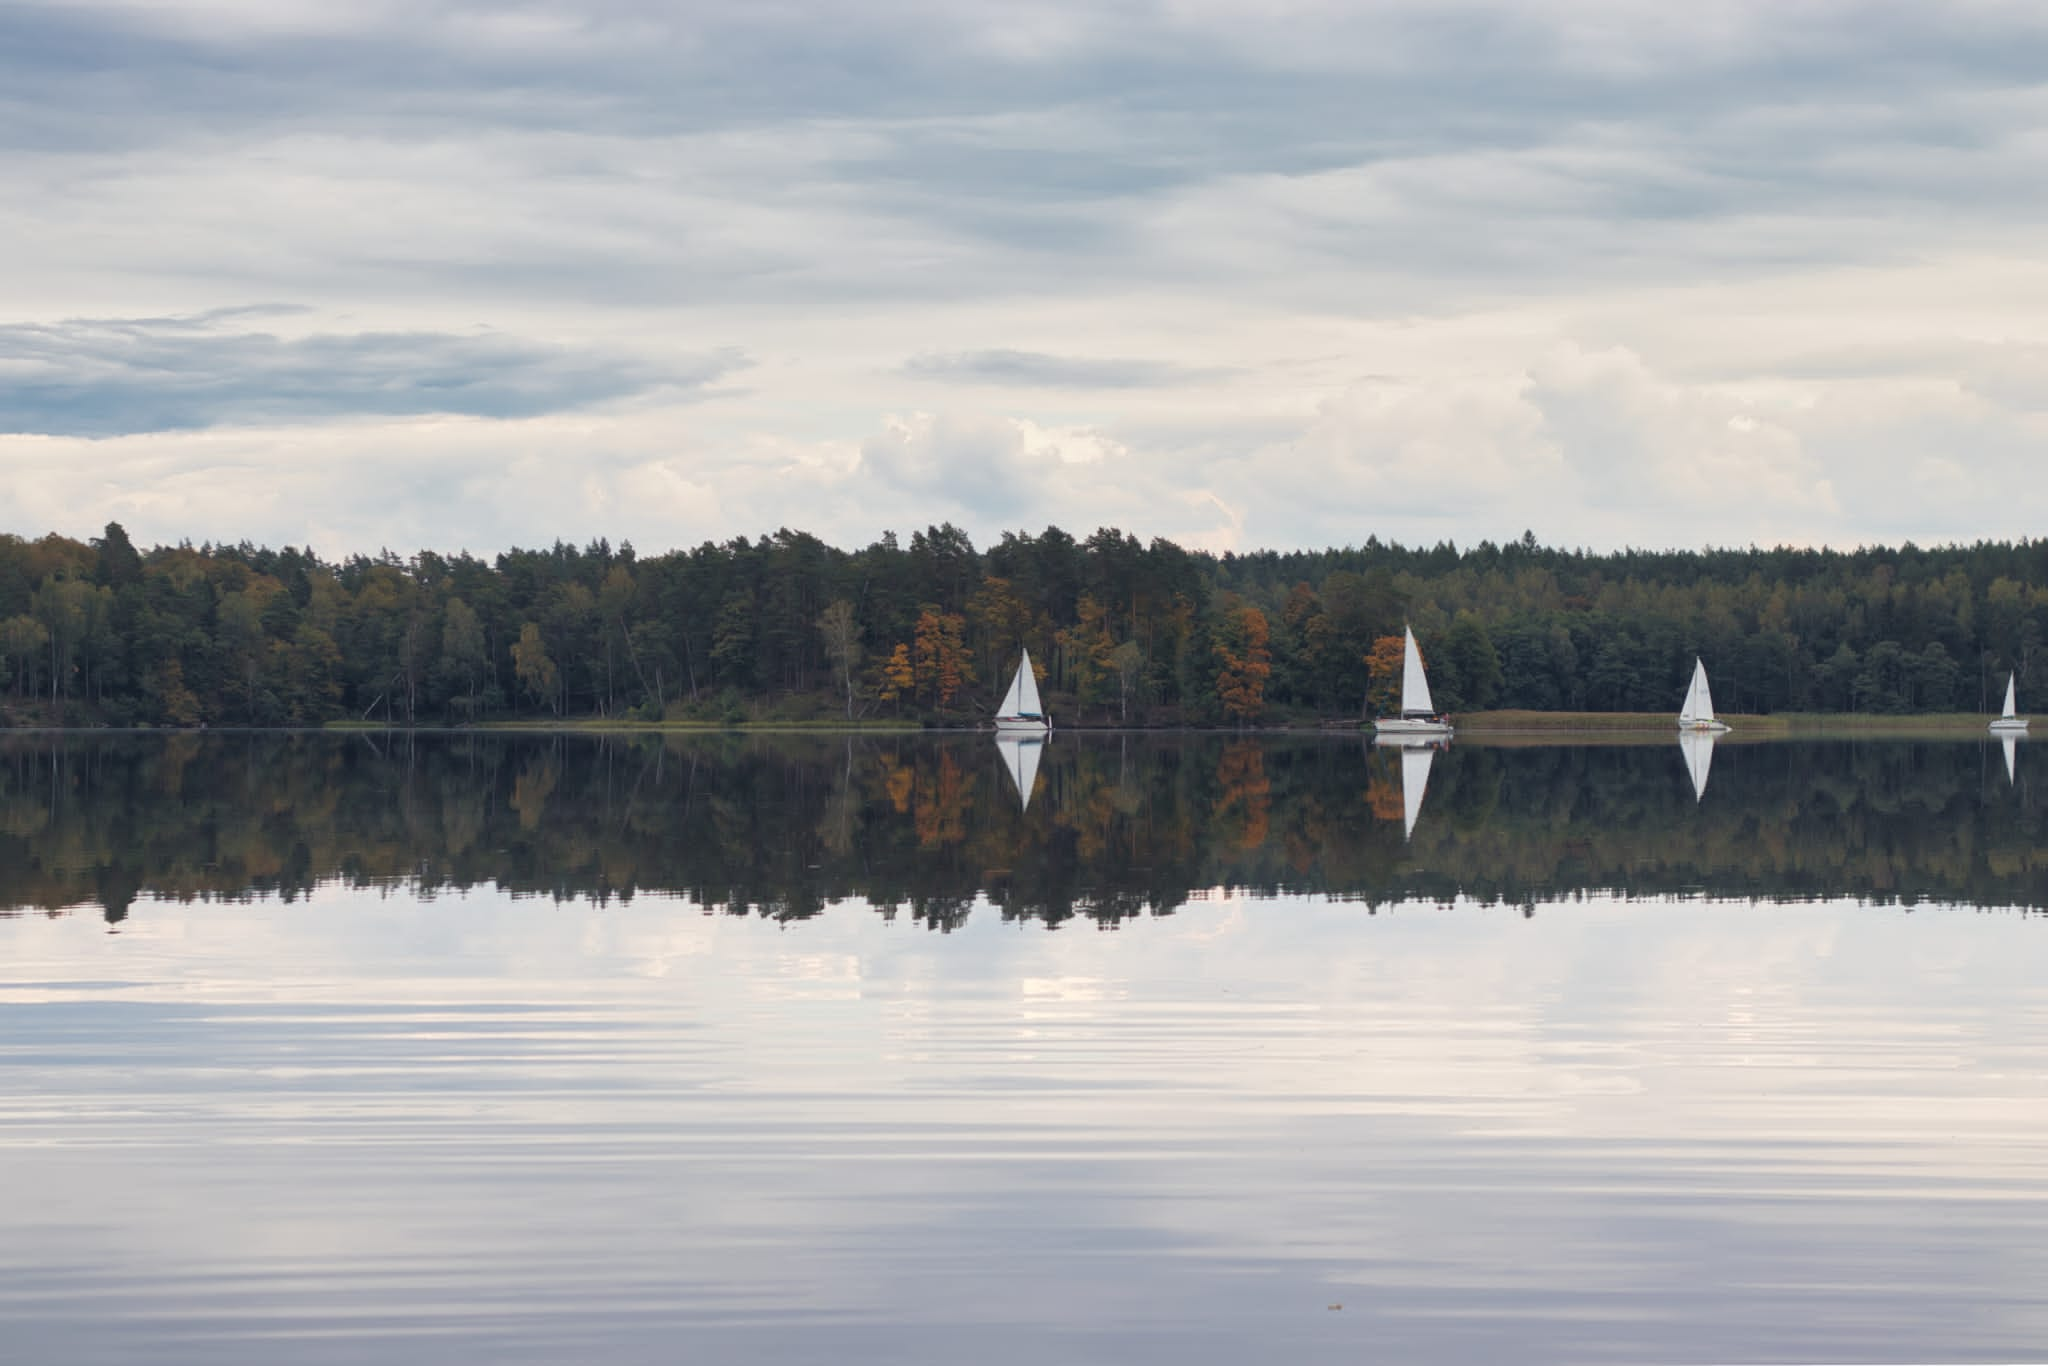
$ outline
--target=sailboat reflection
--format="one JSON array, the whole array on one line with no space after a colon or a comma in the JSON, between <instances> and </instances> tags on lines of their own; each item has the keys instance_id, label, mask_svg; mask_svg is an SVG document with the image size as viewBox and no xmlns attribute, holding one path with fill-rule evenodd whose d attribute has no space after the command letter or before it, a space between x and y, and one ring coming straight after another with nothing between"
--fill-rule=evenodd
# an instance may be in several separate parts
<instances>
[{"instance_id":1,"label":"sailboat reflection","mask_svg":"<svg viewBox=\"0 0 2048 1366\"><path fill-rule=\"evenodd\" d=\"M1430 771L1436 752L1448 746L1440 742L1419 741L1391 736L1375 736L1375 747L1395 747L1401 750L1401 759L1404 839L1411 838L1420 812Z\"/></svg>"},{"instance_id":2,"label":"sailboat reflection","mask_svg":"<svg viewBox=\"0 0 2048 1366\"><path fill-rule=\"evenodd\" d=\"M1021 810L1028 810L1035 787L1036 778L1046 740L1041 736L1020 737L1008 734L999 734L994 742L1018 793Z\"/></svg>"},{"instance_id":3,"label":"sailboat reflection","mask_svg":"<svg viewBox=\"0 0 2048 1366\"><path fill-rule=\"evenodd\" d=\"M1681 731L1678 740L1695 792L1696 802L1703 798L1708 782L1716 739L1714 733L1697 731Z\"/></svg>"},{"instance_id":4,"label":"sailboat reflection","mask_svg":"<svg viewBox=\"0 0 2048 1366\"><path fill-rule=\"evenodd\" d=\"M2016 785L2016 749L2018 738L2016 734L2009 732L2000 735L2005 766L2008 776L2009 784Z\"/></svg>"}]
</instances>

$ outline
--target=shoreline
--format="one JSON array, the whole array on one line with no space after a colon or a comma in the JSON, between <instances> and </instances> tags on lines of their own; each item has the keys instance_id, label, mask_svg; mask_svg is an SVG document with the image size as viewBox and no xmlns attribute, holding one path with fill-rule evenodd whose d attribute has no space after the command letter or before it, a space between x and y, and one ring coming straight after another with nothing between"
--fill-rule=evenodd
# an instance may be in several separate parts
<instances>
[{"instance_id":1,"label":"shoreline","mask_svg":"<svg viewBox=\"0 0 2048 1366\"><path fill-rule=\"evenodd\" d=\"M1780 713L1769 715L1723 714L1719 719L1731 729L1714 737L1718 740L1839 736L1989 734L1990 717L1967 713L1885 714L1835 713ZM1677 735L1676 717L1670 714L1501 711L1477 713L1453 720L1459 734L1510 735L1549 734L1578 734Z\"/></svg>"},{"instance_id":2,"label":"shoreline","mask_svg":"<svg viewBox=\"0 0 2048 1366\"><path fill-rule=\"evenodd\" d=\"M0 727L0 734L50 733L92 735L246 733L635 734L973 735L998 733L986 725L930 725L915 721L631 721L607 718L567 718L556 720L501 720L459 725L423 724L408 726L356 720L334 721L315 726L24 726ZM1729 714L1721 718L1730 729L1713 737L1725 743L1756 739L1883 737L1993 737L1988 716L1956 713L1890 715L1810 713L1781 713L1768 716ZM1675 716L1659 713L1493 711L1453 716L1454 738L1503 739L1657 740L1677 737ZM1350 720L1297 721L1250 727L1206 726L1149 727L1072 725L1055 728L1050 734L1197 735L1250 736L1277 735L1373 738L1371 723Z\"/></svg>"}]
</instances>

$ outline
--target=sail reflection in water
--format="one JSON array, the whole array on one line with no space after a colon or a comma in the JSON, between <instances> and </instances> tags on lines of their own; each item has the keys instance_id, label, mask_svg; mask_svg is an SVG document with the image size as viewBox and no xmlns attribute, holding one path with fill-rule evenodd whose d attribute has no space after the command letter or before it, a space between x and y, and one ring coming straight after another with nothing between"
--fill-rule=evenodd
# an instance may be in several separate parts
<instances>
[{"instance_id":1,"label":"sail reflection in water","mask_svg":"<svg viewBox=\"0 0 2048 1366\"><path fill-rule=\"evenodd\" d=\"M1716 739L1714 732L1699 730L1680 730L1678 741L1697 801L1703 799L1711 769Z\"/></svg>"},{"instance_id":2,"label":"sail reflection in water","mask_svg":"<svg viewBox=\"0 0 2048 1366\"><path fill-rule=\"evenodd\" d=\"M1354 739L1063 735L1051 747L983 737L199 736L0 739L0 1339L9 1362L352 1366L393 1361L914 1363L1503 1361L2020 1360L2048 1340L2048 923L2048 821L1984 743L1723 746L1714 802L1685 807L1662 731L1650 744L1363 747Z\"/></svg>"},{"instance_id":3,"label":"sail reflection in water","mask_svg":"<svg viewBox=\"0 0 2048 1366\"><path fill-rule=\"evenodd\" d=\"M2005 758L2006 785L1986 781L2002 765L1983 742L1724 743L1705 804L1711 737L1689 737L1684 752L1696 805L1671 780L1668 739L1639 744L1460 743L1447 749L1295 738L1069 734L1056 745L1003 735L989 763L989 737L206 736L0 739L0 911L95 906L116 923L149 898L304 897L329 880L438 893L488 887L561 899L673 892L727 910L800 920L848 897L903 910L940 929L958 924L981 899L1012 919L1116 921L1170 911L1219 886L1330 895L1377 904L1465 899L1519 906L1588 892L2038 907L2048 900L2048 816Z\"/></svg>"},{"instance_id":4,"label":"sail reflection in water","mask_svg":"<svg viewBox=\"0 0 2048 1366\"><path fill-rule=\"evenodd\" d=\"M1431 769L1437 750L1444 747L1441 742L1381 736L1374 740L1375 747L1398 749L1400 753L1404 840L1411 840L1421 811Z\"/></svg>"},{"instance_id":5,"label":"sail reflection in water","mask_svg":"<svg viewBox=\"0 0 2048 1366\"><path fill-rule=\"evenodd\" d=\"M997 734L995 741L998 754L1018 796L1020 810L1028 810L1035 789L1039 767L1046 742L1043 738L1021 738L1013 735Z\"/></svg>"}]
</instances>

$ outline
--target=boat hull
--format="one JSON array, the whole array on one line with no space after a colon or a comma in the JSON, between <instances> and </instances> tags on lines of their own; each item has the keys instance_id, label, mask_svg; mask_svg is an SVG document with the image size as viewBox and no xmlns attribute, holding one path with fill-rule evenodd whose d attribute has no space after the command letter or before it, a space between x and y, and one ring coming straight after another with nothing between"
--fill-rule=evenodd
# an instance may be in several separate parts
<instances>
[{"instance_id":1,"label":"boat hull","mask_svg":"<svg viewBox=\"0 0 2048 1366\"><path fill-rule=\"evenodd\" d=\"M1993 732L2018 734L2024 733L2027 729L2029 722L2028 718L2001 718L1990 722L1988 729Z\"/></svg>"},{"instance_id":2,"label":"boat hull","mask_svg":"<svg viewBox=\"0 0 2048 1366\"><path fill-rule=\"evenodd\" d=\"M1448 737L1454 733L1454 728L1450 722L1432 719L1404 718L1385 718L1375 722L1375 735L1393 738L1415 738Z\"/></svg>"},{"instance_id":3,"label":"boat hull","mask_svg":"<svg viewBox=\"0 0 2048 1366\"><path fill-rule=\"evenodd\" d=\"M1696 733L1719 734L1728 732L1730 728L1725 724L1717 721L1681 719L1678 723L1678 729L1683 732Z\"/></svg>"},{"instance_id":4,"label":"boat hull","mask_svg":"<svg viewBox=\"0 0 2048 1366\"><path fill-rule=\"evenodd\" d=\"M999 717L994 718L995 729L1000 733L1023 734L1048 734L1051 728L1049 721L1043 718L1017 717Z\"/></svg>"}]
</instances>

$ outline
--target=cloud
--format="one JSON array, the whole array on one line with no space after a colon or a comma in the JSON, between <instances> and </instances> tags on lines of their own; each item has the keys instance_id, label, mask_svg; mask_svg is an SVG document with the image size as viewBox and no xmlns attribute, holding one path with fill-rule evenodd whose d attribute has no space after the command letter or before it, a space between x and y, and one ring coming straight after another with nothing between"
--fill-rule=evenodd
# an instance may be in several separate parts
<instances>
[{"instance_id":1,"label":"cloud","mask_svg":"<svg viewBox=\"0 0 2048 1366\"><path fill-rule=\"evenodd\" d=\"M646 549L801 524L845 540L950 516L986 536L1048 519L1249 546L1538 534L1586 544L2036 532L2048 508L2035 488L2048 284L2038 245L2048 225L2048 14L2010 4L1742 0L1679 11L1658 0L1460 1L1031 0L998 13L931 0L680 7L649 0L321 4L311 0L79 0L0 7L0 242L13 324L0 329L0 427L39 435L0 437L0 527L92 533L119 506L160 537L393 538L476 545L629 534ZM377 465L376 498L296 469L312 453ZM263 503L206 500L260 484L296 492ZM226 312L241 300L293 298L296 314Z\"/></svg>"},{"instance_id":2,"label":"cloud","mask_svg":"<svg viewBox=\"0 0 2048 1366\"><path fill-rule=\"evenodd\" d=\"M883 431L861 445L861 465L893 496L909 495L923 505L944 508L949 515L966 514L978 522L1009 517L1030 517L1039 497L1029 462L1025 430L1015 422L997 418L920 414L888 420Z\"/></svg>"},{"instance_id":3,"label":"cloud","mask_svg":"<svg viewBox=\"0 0 2048 1366\"><path fill-rule=\"evenodd\" d=\"M1800 517L1820 526L1838 513L1832 482L1820 474L1795 430L1728 393L1710 387L1675 383L1653 373L1640 357L1620 349L1596 353L1564 346L1547 355L1534 373L1527 397L1541 417L1545 436L1572 469L1585 504L1628 512L1684 510L1699 518L1723 522L1730 511L1783 524Z\"/></svg>"},{"instance_id":4,"label":"cloud","mask_svg":"<svg viewBox=\"0 0 2048 1366\"><path fill-rule=\"evenodd\" d=\"M1117 389L1169 387L1212 382L1229 373L1220 369L1185 366L1157 360L1072 357L1017 350L998 349L927 354L912 357L903 368L912 377L950 382L1061 389Z\"/></svg>"},{"instance_id":5,"label":"cloud","mask_svg":"<svg viewBox=\"0 0 2048 1366\"><path fill-rule=\"evenodd\" d=\"M232 328L246 318L290 311L270 308L221 310L188 317L72 320L58 324L0 324L0 431L98 437L221 426L436 414L518 418L581 408L666 387L674 392L700 389L745 363L736 351L701 357L692 367L664 372L632 359L493 334L403 333L314 334L292 338Z\"/></svg>"}]
</instances>

